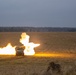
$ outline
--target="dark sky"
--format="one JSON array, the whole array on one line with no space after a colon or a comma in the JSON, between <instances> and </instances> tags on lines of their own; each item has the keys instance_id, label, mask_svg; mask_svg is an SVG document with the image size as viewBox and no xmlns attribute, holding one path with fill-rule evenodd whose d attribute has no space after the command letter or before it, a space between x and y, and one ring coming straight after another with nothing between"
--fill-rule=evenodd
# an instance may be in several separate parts
<instances>
[{"instance_id":1,"label":"dark sky","mask_svg":"<svg viewBox=\"0 0 76 75\"><path fill-rule=\"evenodd\" d=\"M21 26L19 27L23 26L44 27L76 27L76 0L0 0L0 26Z\"/></svg>"}]
</instances>

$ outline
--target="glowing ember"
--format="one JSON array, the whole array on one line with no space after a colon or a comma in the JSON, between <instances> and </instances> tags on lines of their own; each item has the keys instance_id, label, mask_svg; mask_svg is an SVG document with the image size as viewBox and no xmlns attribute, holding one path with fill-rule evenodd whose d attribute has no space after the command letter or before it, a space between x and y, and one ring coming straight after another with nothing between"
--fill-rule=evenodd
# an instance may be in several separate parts
<instances>
[{"instance_id":1,"label":"glowing ember","mask_svg":"<svg viewBox=\"0 0 76 75\"><path fill-rule=\"evenodd\" d=\"M29 35L25 34L27 33L22 33L21 37L20 42L25 46L24 55L34 55L35 53L34 48L40 45L41 44L34 44L33 42L29 42L29 37L30 39Z\"/></svg>"},{"instance_id":2,"label":"glowing ember","mask_svg":"<svg viewBox=\"0 0 76 75\"><path fill-rule=\"evenodd\" d=\"M0 48L0 55L15 55L16 54L15 47L12 47L10 43L8 43L8 45L6 47Z\"/></svg>"}]
</instances>

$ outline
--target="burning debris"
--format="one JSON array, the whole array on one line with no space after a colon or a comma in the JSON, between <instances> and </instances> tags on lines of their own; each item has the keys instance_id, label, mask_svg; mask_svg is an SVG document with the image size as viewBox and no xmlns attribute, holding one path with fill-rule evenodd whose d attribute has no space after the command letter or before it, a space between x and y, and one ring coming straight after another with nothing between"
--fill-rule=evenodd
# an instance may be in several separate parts
<instances>
[{"instance_id":1,"label":"burning debris","mask_svg":"<svg viewBox=\"0 0 76 75\"><path fill-rule=\"evenodd\" d=\"M15 55L19 56L22 55L20 56L29 55L34 55L35 53L34 48L40 45L41 44L36 44L32 42L29 42L29 40L30 36L25 33L22 33L21 36L20 43L24 44L22 45L24 46L15 47L17 46L14 47L13 48L9 42L8 45L6 47L2 48L0 48L0 55Z\"/></svg>"}]
</instances>

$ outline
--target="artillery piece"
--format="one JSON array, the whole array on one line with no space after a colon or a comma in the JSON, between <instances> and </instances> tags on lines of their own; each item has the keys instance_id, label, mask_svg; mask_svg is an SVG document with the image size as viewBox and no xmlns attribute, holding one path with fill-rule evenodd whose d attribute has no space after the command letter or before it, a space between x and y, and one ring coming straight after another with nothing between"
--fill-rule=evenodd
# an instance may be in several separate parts
<instances>
[{"instance_id":1,"label":"artillery piece","mask_svg":"<svg viewBox=\"0 0 76 75\"><path fill-rule=\"evenodd\" d=\"M16 52L16 56L24 56L24 51L25 47L23 46L18 46L15 48Z\"/></svg>"}]
</instances>

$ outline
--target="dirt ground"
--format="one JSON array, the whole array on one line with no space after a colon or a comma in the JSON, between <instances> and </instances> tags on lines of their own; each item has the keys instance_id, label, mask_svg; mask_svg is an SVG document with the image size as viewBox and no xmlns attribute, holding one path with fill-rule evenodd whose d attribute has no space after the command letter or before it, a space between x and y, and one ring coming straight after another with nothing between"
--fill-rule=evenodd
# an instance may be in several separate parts
<instances>
[{"instance_id":1,"label":"dirt ground","mask_svg":"<svg viewBox=\"0 0 76 75\"><path fill-rule=\"evenodd\" d=\"M40 46L36 48L35 49L36 54L39 54L39 57L38 55L30 56L2 56L1 54L0 59L0 75L44 75L47 69L49 63L53 61L54 62L61 65L61 67L62 73L60 74L55 73L57 72L52 72L51 75L76 75L76 56L75 58L76 54L76 33L74 32L42 32L44 33L40 32L27 32L27 33L30 37L30 42L39 43L40 43ZM22 32L0 32L0 47L4 47L5 46L10 42L12 45L13 46L19 46L23 45L19 42L20 36ZM71 54L74 54L74 56L71 56ZM41 54L43 54L44 55L41 56ZM45 55L46 54L48 54L49 55L47 55ZM58 55L55 54L60 54ZM67 55L64 54L69 54ZM49 54L51 54L50 56ZM46 75L48 75L47 73Z\"/></svg>"}]
</instances>

